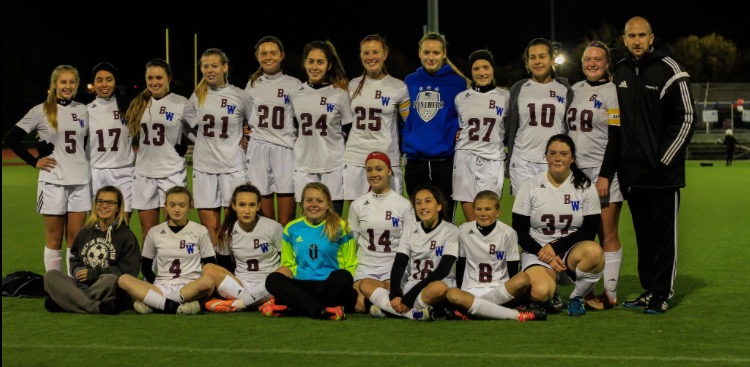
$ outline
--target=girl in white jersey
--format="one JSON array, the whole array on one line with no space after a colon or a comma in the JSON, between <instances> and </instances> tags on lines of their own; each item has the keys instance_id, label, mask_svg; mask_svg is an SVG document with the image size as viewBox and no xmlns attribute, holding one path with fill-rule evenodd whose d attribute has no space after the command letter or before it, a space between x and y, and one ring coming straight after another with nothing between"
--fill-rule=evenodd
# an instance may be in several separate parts
<instances>
[{"instance_id":1,"label":"girl in white jersey","mask_svg":"<svg viewBox=\"0 0 750 367\"><path fill-rule=\"evenodd\" d=\"M504 180L504 165L505 153L503 141L505 126L505 114L508 108L509 92L495 86L494 72L495 66L494 58L488 50L477 50L470 55L468 63L473 82L470 88L456 96L455 103L459 118L459 128L460 134L456 144L453 168L453 200L460 201L467 223L475 219L472 201L479 191L490 190L502 196Z\"/></svg>"},{"instance_id":2,"label":"girl in white jersey","mask_svg":"<svg viewBox=\"0 0 750 367\"><path fill-rule=\"evenodd\" d=\"M91 76L96 94L95 100L88 104L89 124L88 151L91 168L91 192L96 192L102 187L111 185L119 188L124 197L123 207L126 214L126 221L130 221L132 206L134 159L135 155L132 148L132 137L126 124L125 113L129 102L117 91L116 84L119 70L109 62L101 62L93 68Z\"/></svg>"},{"instance_id":3,"label":"girl in white jersey","mask_svg":"<svg viewBox=\"0 0 750 367\"><path fill-rule=\"evenodd\" d=\"M186 165L184 157L187 147L187 141L183 137L183 126L193 122L196 118L195 108L189 99L169 92L169 84L173 78L170 66L163 59L153 59L146 64L145 80L147 88L132 101L126 113L126 119L131 135L135 137L140 135L135 167L132 204L134 209L138 208L143 240L152 227L159 223L159 208L165 201L165 192L172 187L178 185L187 186Z\"/></svg>"},{"instance_id":4,"label":"girl in white jersey","mask_svg":"<svg viewBox=\"0 0 750 367\"><path fill-rule=\"evenodd\" d=\"M37 193L37 212L43 215L45 227L45 241L44 260L45 270L62 270L62 241L64 235L68 249L72 246L75 236L85 223L87 211L91 210L91 193L89 189L89 165L84 150L84 141L88 131L88 115L86 106L73 100L79 87L80 78L76 68L68 65L60 65L53 70L50 80L49 91L46 101L32 108L11 130L5 140L16 155L33 167L39 169ZM38 157L32 156L21 144L22 139L28 134L36 131L40 140ZM70 276L69 261L71 256L69 249L66 256L67 271Z\"/></svg>"},{"instance_id":5,"label":"girl in white jersey","mask_svg":"<svg viewBox=\"0 0 750 367\"><path fill-rule=\"evenodd\" d=\"M568 135L559 134L550 138L545 149L549 169L526 181L517 194L513 207L512 224L518 235L522 249L522 269L530 276L530 300L542 304L553 298L557 284L575 284L568 303L568 314L573 316L584 315L583 297L593 289L600 277L604 264L601 246L593 241L600 223L601 213L598 194L587 175L576 166L576 146Z\"/></svg>"},{"instance_id":6,"label":"girl in white jersey","mask_svg":"<svg viewBox=\"0 0 750 367\"><path fill-rule=\"evenodd\" d=\"M309 79L290 95L292 106L299 127L298 136L294 148L295 161L294 172L295 199L301 201L303 187L309 182L320 182L330 189L333 202L333 210L342 215L344 194L342 170L346 136L352 121L351 104L347 89L348 81L342 65L334 47L330 42L314 41L305 45L303 52L303 65Z\"/></svg>"},{"instance_id":7,"label":"girl in white jersey","mask_svg":"<svg viewBox=\"0 0 750 367\"><path fill-rule=\"evenodd\" d=\"M136 312L143 314L154 313L198 314L201 309L199 299L209 296L214 290L213 279L201 273L204 264L215 263L215 252L207 229L203 226L187 219L193 203L192 195L189 190L183 186L174 186L165 193L165 204L168 220L152 228L149 232L143 244L141 263L141 270L144 280L139 279L131 275L123 274L118 280L118 286L136 300L133 305ZM155 262L156 273L153 272Z\"/></svg>"},{"instance_id":8,"label":"girl in white jersey","mask_svg":"<svg viewBox=\"0 0 750 367\"><path fill-rule=\"evenodd\" d=\"M504 319L521 321L546 320L546 313L536 309L520 310L504 307L525 295L529 286L530 279L527 273L518 272L519 253L518 248L518 238L515 231L509 226L497 220L500 213L500 197L495 191L485 190L478 193L473 203L473 208L476 220L464 223L459 228L459 236L460 250L456 268L458 287L449 289L446 295L447 300L459 309L446 308L446 319L467 319L464 313L483 319Z\"/></svg>"},{"instance_id":9,"label":"girl in white jersey","mask_svg":"<svg viewBox=\"0 0 750 367\"><path fill-rule=\"evenodd\" d=\"M368 192L352 202L349 208L348 221L357 242L357 269L354 276L354 288L359 291L355 311L359 313L366 312L365 297L359 289L361 283L371 282L370 287L380 287L390 290L390 274L394 259L404 229L415 221L413 206L409 201L397 192L391 189L389 182L394 174L389 156L385 152L375 151L368 155L365 161L365 175L370 188Z\"/></svg>"},{"instance_id":10,"label":"girl in white jersey","mask_svg":"<svg viewBox=\"0 0 750 367\"><path fill-rule=\"evenodd\" d=\"M195 194L195 202L201 223L210 231L214 245L221 223L221 208L228 209L232 198L232 190L246 181L245 155L239 143L243 135L242 130L252 108L247 92L228 83L228 58L224 52L216 48L211 48L202 53L200 66L203 77L196 87L189 101L195 106L197 119L189 123L198 130L193 155L193 190Z\"/></svg>"},{"instance_id":11,"label":"girl in white jersey","mask_svg":"<svg viewBox=\"0 0 750 367\"><path fill-rule=\"evenodd\" d=\"M205 309L214 312L232 312L259 305L272 298L265 287L265 280L269 273L278 269L280 265L280 254L282 243L283 228L274 220L261 216L260 200L261 196L260 191L254 185L244 184L237 187L233 193L230 207L218 236L217 255L218 265L208 264L204 267L204 273L213 279L217 291L223 299L215 298L206 302Z\"/></svg>"},{"instance_id":12,"label":"girl in white jersey","mask_svg":"<svg viewBox=\"0 0 750 367\"><path fill-rule=\"evenodd\" d=\"M427 184L416 188L412 200L416 215L421 221L413 223L403 230L403 236L394 260L390 278L390 292L386 289L378 286L376 282L364 282L360 286L360 290L377 308L371 307L371 315L375 317L383 317L381 310L400 317L423 321L433 321L433 307L441 303L445 300L448 289L455 286L455 275L453 268L459 252L457 227L446 220L449 208L443 195L437 187ZM408 266L407 279L403 278Z\"/></svg>"},{"instance_id":13,"label":"girl in white jersey","mask_svg":"<svg viewBox=\"0 0 750 367\"><path fill-rule=\"evenodd\" d=\"M543 148L549 138L555 134L566 133L565 115L567 107L573 99L573 93L566 78L557 78L554 61L559 52L559 45L542 38L535 38L527 46L523 54L527 70L533 77L516 82L511 88L505 135L508 151L506 177L510 176L511 194L515 195L526 180L548 169L543 153Z\"/></svg>"},{"instance_id":14,"label":"girl in white jersey","mask_svg":"<svg viewBox=\"0 0 750 367\"><path fill-rule=\"evenodd\" d=\"M343 175L345 200L355 200L368 192L369 186L363 163L370 152L383 150L392 164L390 183L391 189L400 195L403 189L403 175L400 166L399 129L399 116L404 120L409 111L409 96L405 83L389 75L384 64L388 56L388 47L384 39L378 35L369 35L360 42L360 57L364 70L364 74L351 80L348 87L351 98L351 108L355 120L348 137L344 154L344 168Z\"/></svg>"},{"instance_id":15,"label":"girl in white jersey","mask_svg":"<svg viewBox=\"0 0 750 367\"><path fill-rule=\"evenodd\" d=\"M297 139L297 130L294 126L289 95L300 87L301 83L297 78L283 74L281 64L285 56L284 46L278 38L273 36L264 36L255 46L255 56L260 66L250 79L246 87L252 99L253 108L249 123L252 129L247 149L248 182L258 187L262 194L261 207L264 215L276 220L283 226L294 219L296 215L293 174L294 170L294 145ZM277 210L274 207L274 193L276 197Z\"/></svg>"},{"instance_id":16,"label":"girl in white jersey","mask_svg":"<svg viewBox=\"0 0 750 367\"><path fill-rule=\"evenodd\" d=\"M586 306L592 309L599 310L612 308L616 303L617 285L621 266L622 254L618 231L618 223L623 199L616 172L600 172L604 160L613 158L618 153L610 150L608 129L620 128L619 107L615 86L611 79L609 68L611 58L608 46L600 41L593 41L585 48L582 58L582 68L587 80L574 84L575 97L568 111L567 118L569 134L578 149L577 164L594 182L601 201L601 225L598 232L599 239L604 251L605 265L603 276L604 293L597 297L592 290L585 298Z\"/></svg>"}]
</instances>

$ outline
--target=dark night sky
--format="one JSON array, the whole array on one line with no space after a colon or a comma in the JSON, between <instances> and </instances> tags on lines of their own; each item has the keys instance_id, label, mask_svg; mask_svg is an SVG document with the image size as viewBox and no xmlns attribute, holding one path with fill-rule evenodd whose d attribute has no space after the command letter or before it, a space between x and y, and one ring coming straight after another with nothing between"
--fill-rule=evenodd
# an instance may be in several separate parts
<instances>
[{"instance_id":1,"label":"dark night sky","mask_svg":"<svg viewBox=\"0 0 750 367\"><path fill-rule=\"evenodd\" d=\"M99 61L110 61L121 69L119 83L127 86L129 96L141 90L145 63L152 58L165 57L165 28L170 28L170 61L175 73L174 91L189 97L193 83L193 34L198 33L198 54L210 46L225 50L230 59L230 82L243 88L249 76L258 66L252 54L255 43L262 36L275 35L283 39L288 55L283 68L288 73L304 79L298 56L307 41L330 39L336 47L350 77L358 75L362 70L358 58L358 42L367 34L378 33L387 39L392 50L387 64L392 74L401 79L418 67L417 44L427 20L427 0L378 2L334 1L313 3L271 2L246 2L251 6L241 9L224 6L226 2L203 2L201 7L181 7L179 11L158 2L106 2L117 9L103 9L102 3L68 2L56 8L29 1L20 3L2 2L2 53L3 57L2 98L3 132L13 125L33 106L44 101L52 69L59 64L71 64L80 70L83 85L90 82L90 69ZM704 36L714 32L734 41L742 51L750 48L746 16L723 0L708 2L700 8L681 7L670 11L648 8L641 3L555 1L555 39L567 47L572 47L592 31L600 29L604 23L614 25L619 35L627 19L638 14L650 19L657 40L671 42L688 35ZM535 37L551 38L550 3L545 1L532 4L518 1L508 5L506 1L443 1L439 2L439 29L448 39L448 56L462 68L470 51L487 47L494 53L498 64L512 63L521 67L521 55L526 44ZM89 102L93 96L80 92L77 100Z\"/></svg>"}]
</instances>

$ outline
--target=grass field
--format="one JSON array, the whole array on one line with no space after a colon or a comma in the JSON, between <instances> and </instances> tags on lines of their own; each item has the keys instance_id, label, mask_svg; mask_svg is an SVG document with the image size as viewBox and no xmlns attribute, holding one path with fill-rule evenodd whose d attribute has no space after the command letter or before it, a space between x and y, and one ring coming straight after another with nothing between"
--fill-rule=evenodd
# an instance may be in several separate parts
<instances>
[{"instance_id":1,"label":"grass field","mask_svg":"<svg viewBox=\"0 0 750 367\"><path fill-rule=\"evenodd\" d=\"M687 188L682 191L679 231L678 273L670 311L662 315L647 315L619 306L610 311L591 312L581 318L552 314L547 322L478 321L417 323L398 319L373 319L366 315L349 315L345 322L316 321L304 318L266 319L257 312L186 316L164 315L139 315L131 311L115 316L46 313L41 299L2 298L2 366L154 366L175 365L198 366L214 365L227 366L464 366L468 365L639 366L750 365L750 324L748 314L748 260L750 239L750 161L735 161L735 167L725 168L723 162L714 162L715 167L700 167L698 162L688 162ZM2 166L2 274L24 269L43 273L42 255L44 239L42 217L34 212L36 171L26 166ZM620 302L641 293L636 271L636 252L630 215L626 204L619 224L624 256L619 288ZM508 224L513 200L505 194L501 219ZM139 235L140 227L134 214L133 230ZM562 289L564 299L571 289Z\"/></svg>"}]
</instances>

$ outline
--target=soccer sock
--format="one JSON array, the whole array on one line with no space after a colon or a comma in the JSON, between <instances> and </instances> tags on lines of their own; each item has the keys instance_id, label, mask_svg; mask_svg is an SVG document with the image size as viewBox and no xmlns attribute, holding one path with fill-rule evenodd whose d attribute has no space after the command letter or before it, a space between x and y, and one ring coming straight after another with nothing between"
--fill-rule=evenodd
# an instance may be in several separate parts
<instances>
[{"instance_id":1,"label":"soccer sock","mask_svg":"<svg viewBox=\"0 0 750 367\"><path fill-rule=\"evenodd\" d=\"M151 289L147 294L143 301L143 303L150 307L154 309L161 310L165 310L165 305L167 298L163 295Z\"/></svg>"},{"instance_id":2,"label":"soccer sock","mask_svg":"<svg viewBox=\"0 0 750 367\"><path fill-rule=\"evenodd\" d=\"M506 319L510 320L514 320L518 319L519 312L493 303L481 298L475 297L471 307L469 308L468 313L486 319L502 320Z\"/></svg>"},{"instance_id":3,"label":"soccer sock","mask_svg":"<svg viewBox=\"0 0 750 367\"><path fill-rule=\"evenodd\" d=\"M234 300L240 298L245 289L239 284L230 275L226 275L222 281L217 288L218 293L224 298Z\"/></svg>"},{"instance_id":4,"label":"soccer sock","mask_svg":"<svg viewBox=\"0 0 750 367\"><path fill-rule=\"evenodd\" d=\"M614 301L616 299L617 291L617 285L622 263L622 248L614 252L604 252L605 261L605 265L603 273L604 281L604 289L609 298Z\"/></svg>"},{"instance_id":5,"label":"soccer sock","mask_svg":"<svg viewBox=\"0 0 750 367\"><path fill-rule=\"evenodd\" d=\"M502 305L514 299L513 295L510 294L505 286L497 287L483 296L481 298L490 302L497 305Z\"/></svg>"},{"instance_id":6,"label":"soccer sock","mask_svg":"<svg viewBox=\"0 0 750 367\"><path fill-rule=\"evenodd\" d=\"M371 302L375 305L379 307L382 311L387 312L395 316L408 318L413 319L412 312L408 312L404 314L400 314L393 309L391 305L388 291L384 288L377 288L370 297Z\"/></svg>"},{"instance_id":7,"label":"soccer sock","mask_svg":"<svg viewBox=\"0 0 750 367\"><path fill-rule=\"evenodd\" d=\"M70 277L73 277L72 270L70 267L70 260L71 260L73 256L70 248L66 248L66 254L65 258L66 264L66 268L67 272Z\"/></svg>"},{"instance_id":8,"label":"soccer sock","mask_svg":"<svg viewBox=\"0 0 750 367\"><path fill-rule=\"evenodd\" d=\"M61 264L62 256L62 250L57 250L51 249L45 246L44 254L44 258L45 272L51 270L62 270L62 262Z\"/></svg>"},{"instance_id":9,"label":"soccer sock","mask_svg":"<svg viewBox=\"0 0 750 367\"><path fill-rule=\"evenodd\" d=\"M234 306L240 309L257 303L261 300L269 296L270 294L265 287L263 283L260 283L259 285L253 288L246 292L242 293L241 298L234 302Z\"/></svg>"},{"instance_id":10,"label":"soccer sock","mask_svg":"<svg viewBox=\"0 0 750 367\"><path fill-rule=\"evenodd\" d=\"M593 289L603 273L590 273L584 272L576 268L575 271L576 277L575 286L573 290L570 295L570 298L579 297L583 297L587 294Z\"/></svg>"}]
</instances>

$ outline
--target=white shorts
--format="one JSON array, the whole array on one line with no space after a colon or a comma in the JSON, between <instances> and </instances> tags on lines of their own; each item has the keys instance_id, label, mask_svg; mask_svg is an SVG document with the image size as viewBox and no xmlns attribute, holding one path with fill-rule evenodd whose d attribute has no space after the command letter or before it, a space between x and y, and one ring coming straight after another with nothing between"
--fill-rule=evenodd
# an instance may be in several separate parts
<instances>
[{"instance_id":1,"label":"white shorts","mask_svg":"<svg viewBox=\"0 0 750 367\"><path fill-rule=\"evenodd\" d=\"M521 268L523 272L530 267L538 265L553 270L550 265L538 259L537 255L533 254L523 251L521 255ZM571 285L574 281L570 277L568 273L571 269L566 270L558 274L557 284L566 285ZM571 247L562 257L563 264L567 264L567 258L570 253L577 245L577 244ZM573 273L575 273L575 269L572 269Z\"/></svg>"},{"instance_id":2,"label":"white shorts","mask_svg":"<svg viewBox=\"0 0 750 367\"><path fill-rule=\"evenodd\" d=\"M263 196L274 193L289 194L294 192L294 182L293 178L294 166L294 153L292 149L261 141L251 139L248 146L247 153L247 181L257 187Z\"/></svg>"},{"instance_id":3,"label":"white shorts","mask_svg":"<svg viewBox=\"0 0 750 367\"><path fill-rule=\"evenodd\" d=\"M261 278L263 279L256 279L248 280L237 278L239 279L242 286L244 288L246 292L250 292L255 289L261 287L265 290L265 277Z\"/></svg>"},{"instance_id":4,"label":"white shorts","mask_svg":"<svg viewBox=\"0 0 750 367\"><path fill-rule=\"evenodd\" d=\"M63 215L69 212L86 212L91 210L91 198L89 184L79 185L58 185L40 181L39 180L37 190L37 212L41 214L50 215Z\"/></svg>"},{"instance_id":5,"label":"white shorts","mask_svg":"<svg viewBox=\"0 0 750 367\"><path fill-rule=\"evenodd\" d=\"M204 209L224 207L229 207L231 202L233 192L236 187L245 183L247 178L245 169L236 172L215 174L211 173L205 173L194 169L192 185L193 189L194 205L196 209Z\"/></svg>"},{"instance_id":6,"label":"white shorts","mask_svg":"<svg viewBox=\"0 0 750 367\"><path fill-rule=\"evenodd\" d=\"M421 309L430 306L423 302L421 298L421 293L417 296L412 308ZM402 286L403 294L407 294L409 290L419 283L419 281L408 281ZM450 288L455 288L456 284L454 279L443 279L442 282L446 284Z\"/></svg>"},{"instance_id":7,"label":"white shorts","mask_svg":"<svg viewBox=\"0 0 750 367\"><path fill-rule=\"evenodd\" d=\"M123 207L126 212L132 212L133 179L134 167L125 167L109 169L105 169L91 168L91 197L94 198L94 196L99 189L105 186L112 186L116 187L123 193L124 203Z\"/></svg>"},{"instance_id":8,"label":"white shorts","mask_svg":"<svg viewBox=\"0 0 750 367\"><path fill-rule=\"evenodd\" d=\"M379 267L371 267L359 264L358 263L354 276L354 281L365 279L374 279L383 282L390 280L391 266Z\"/></svg>"},{"instance_id":9,"label":"white shorts","mask_svg":"<svg viewBox=\"0 0 750 367\"><path fill-rule=\"evenodd\" d=\"M504 297L501 297L500 293L500 287L505 287L505 280L497 286L487 287L474 287L465 289L463 290L467 292L478 298L481 298L490 302L494 304L501 305L500 301L501 302Z\"/></svg>"},{"instance_id":10,"label":"white shorts","mask_svg":"<svg viewBox=\"0 0 750 367\"><path fill-rule=\"evenodd\" d=\"M342 170L335 170L337 171L322 173L307 173L298 171L294 171L294 183L295 201L300 202L302 198L302 192L306 184L312 182L319 182L324 184L329 189L333 201L342 200L344 199L343 190L343 185Z\"/></svg>"},{"instance_id":11,"label":"white shorts","mask_svg":"<svg viewBox=\"0 0 750 367\"><path fill-rule=\"evenodd\" d=\"M355 200L368 192L370 188L366 176L366 170L364 166L351 165L345 163L343 171L344 199L347 200ZM403 174L400 167L396 166L392 166L391 168L393 175L389 177L389 187L395 192L402 194L403 190Z\"/></svg>"},{"instance_id":12,"label":"white shorts","mask_svg":"<svg viewBox=\"0 0 750 367\"><path fill-rule=\"evenodd\" d=\"M509 167L509 172L511 187L511 195L515 196L519 191L524 182L537 175L548 170L548 166L547 163L540 163L527 161L515 155L512 155Z\"/></svg>"},{"instance_id":13,"label":"white shorts","mask_svg":"<svg viewBox=\"0 0 750 367\"><path fill-rule=\"evenodd\" d=\"M162 295L167 296L171 294L179 292L187 283L155 283L154 286L156 286L162 293Z\"/></svg>"},{"instance_id":14,"label":"white shorts","mask_svg":"<svg viewBox=\"0 0 750 367\"><path fill-rule=\"evenodd\" d=\"M615 175L610 183L609 194L607 197L600 197L600 201L602 204L615 203L620 203L624 201L624 197L623 196L620 188L619 181L616 174ZM592 167L590 168L582 168L582 171L587 174L592 181L592 184L595 184L598 179L601 167Z\"/></svg>"},{"instance_id":15,"label":"white shorts","mask_svg":"<svg viewBox=\"0 0 750 367\"><path fill-rule=\"evenodd\" d=\"M480 191L487 190L493 191L501 197L504 183L504 161L500 160L488 160L470 153L463 150L459 150L455 152L453 167L453 189L452 198L456 201L469 202L473 202L476 196Z\"/></svg>"},{"instance_id":16,"label":"white shorts","mask_svg":"<svg viewBox=\"0 0 750 367\"><path fill-rule=\"evenodd\" d=\"M182 186L187 187L187 177L185 167L181 171L171 176L163 178L149 178L135 173L133 183L133 192L132 205L133 209L144 210L157 209L164 206L165 202L165 192L175 186Z\"/></svg>"}]
</instances>

